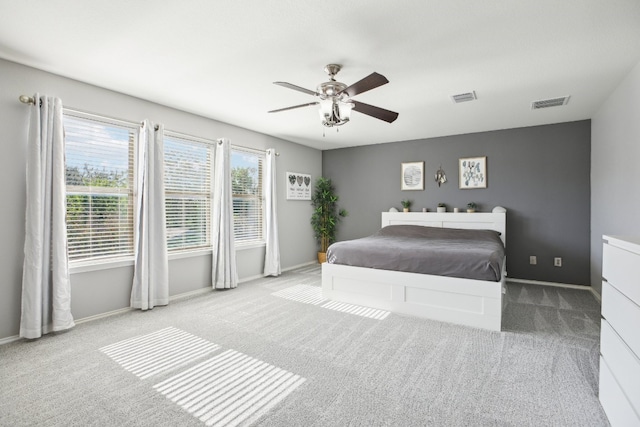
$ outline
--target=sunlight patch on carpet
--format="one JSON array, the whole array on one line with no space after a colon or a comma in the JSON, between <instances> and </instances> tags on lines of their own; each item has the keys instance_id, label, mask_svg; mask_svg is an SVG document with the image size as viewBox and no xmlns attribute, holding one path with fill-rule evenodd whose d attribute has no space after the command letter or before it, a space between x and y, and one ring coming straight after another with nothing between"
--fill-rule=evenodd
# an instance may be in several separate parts
<instances>
[{"instance_id":1,"label":"sunlight patch on carpet","mask_svg":"<svg viewBox=\"0 0 640 427\"><path fill-rule=\"evenodd\" d=\"M234 350L228 350L156 385L154 388L207 425L228 426L250 425L280 402L303 383L307 379Z\"/></svg>"},{"instance_id":2,"label":"sunlight patch on carpet","mask_svg":"<svg viewBox=\"0 0 640 427\"><path fill-rule=\"evenodd\" d=\"M318 305L326 301L322 296L321 288L316 286L304 285L295 285L297 286L290 287L274 293L272 295L286 299L304 303L307 304Z\"/></svg>"},{"instance_id":3,"label":"sunlight patch on carpet","mask_svg":"<svg viewBox=\"0 0 640 427\"><path fill-rule=\"evenodd\" d=\"M331 301L321 306L323 308L347 313L364 317L366 317L378 320L383 320L391 313L387 311L345 303L335 301Z\"/></svg>"},{"instance_id":4,"label":"sunlight patch on carpet","mask_svg":"<svg viewBox=\"0 0 640 427\"><path fill-rule=\"evenodd\" d=\"M379 320L385 319L391 312L367 307L328 300L322 297L322 290L320 287L300 284L292 287L287 288L271 294L271 295L298 302L319 306L327 309Z\"/></svg>"},{"instance_id":5,"label":"sunlight patch on carpet","mask_svg":"<svg viewBox=\"0 0 640 427\"><path fill-rule=\"evenodd\" d=\"M152 333L121 341L111 345L100 348L100 350L128 371L143 379L171 370L194 361L220 348L220 346L176 328L168 327Z\"/></svg>"}]
</instances>

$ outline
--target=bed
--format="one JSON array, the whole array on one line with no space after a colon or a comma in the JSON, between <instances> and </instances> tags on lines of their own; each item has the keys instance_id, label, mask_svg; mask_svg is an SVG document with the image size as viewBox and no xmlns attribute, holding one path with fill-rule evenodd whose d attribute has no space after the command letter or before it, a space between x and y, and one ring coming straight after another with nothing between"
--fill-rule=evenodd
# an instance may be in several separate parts
<instances>
[{"instance_id":1,"label":"bed","mask_svg":"<svg viewBox=\"0 0 640 427\"><path fill-rule=\"evenodd\" d=\"M463 277L456 277L328 263L322 263L322 289L323 297L332 300L386 310L393 312L491 330L500 331L505 298L506 259L502 259L499 276L488 281ZM382 227L404 224L453 229L492 230L497 231L506 248L506 212L480 213L415 213L382 212Z\"/></svg>"}]
</instances>

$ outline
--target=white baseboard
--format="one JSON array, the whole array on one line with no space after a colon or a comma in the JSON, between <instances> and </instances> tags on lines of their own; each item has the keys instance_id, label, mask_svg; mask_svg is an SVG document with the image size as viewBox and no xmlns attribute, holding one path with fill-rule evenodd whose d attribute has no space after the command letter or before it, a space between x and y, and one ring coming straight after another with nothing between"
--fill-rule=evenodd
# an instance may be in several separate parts
<instances>
[{"instance_id":1,"label":"white baseboard","mask_svg":"<svg viewBox=\"0 0 640 427\"><path fill-rule=\"evenodd\" d=\"M125 307L127 308L123 308L111 311L90 316L75 320L74 321L76 325L111 316L123 313L134 310L130 307Z\"/></svg>"},{"instance_id":2,"label":"white baseboard","mask_svg":"<svg viewBox=\"0 0 640 427\"><path fill-rule=\"evenodd\" d=\"M558 287L576 289L589 290L590 286L584 285L579 285L567 284L555 282L540 281L525 279L519 279L507 277L506 280L508 282L529 284Z\"/></svg>"},{"instance_id":3,"label":"white baseboard","mask_svg":"<svg viewBox=\"0 0 640 427\"><path fill-rule=\"evenodd\" d=\"M258 275L249 276L238 280L238 284L244 283L250 281L257 279L260 279L266 277L262 274L258 274Z\"/></svg>"},{"instance_id":4,"label":"white baseboard","mask_svg":"<svg viewBox=\"0 0 640 427\"><path fill-rule=\"evenodd\" d=\"M21 339L19 335L17 335L13 336L7 337L0 339L0 346L2 345L9 344L9 343L17 341Z\"/></svg>"},{"instance_id":5,"label":"white baseboard","mask_svg":"<svg viewBox=\"0 0 640 427\"><path fill-rule=\"evenodd\" d=\"M213 289L210 285L206 287L202 288L191 291L189 291L171 296L169 297L169 301L171 302L180 300L188 297L195 296L202 294L208 293L213 291Z\"/></svg>"},{"instance_id":6,"label":"white baseboard","mask_svg":"<svg viewBox=\"0 0 640 427\"><path fill-rule=\"evenodd\" d=\"M317 260L314 260L312 261L296 265L282 269L283 272L293 270L299 268L304 267L315 264L318 264Z\"/></svg>"},{"instance_id":7,"label":"white baseboard","mask_svg":"<svg viewBox=\"0 0 640 427\"><path fill-rule=\"evenodd\" d=\"M312 261L296 265L281 269L281 272L285 272L293 270L311 265L316 264L318 264L316 260L315 260L313 261ZM255 275L243 278L239 280L239 283L242 283L257 279L260 279L266 277L268 277L263 274L258 274L260 275Z\"/></svg>"},{"instance_id":8,"label":"white baseboard","mask_svg":"<svg viewBox=\"0 0 640 427\"><path fill-rule=\"evenodd\" d=\"M506 281L509 282L527 284L556 287L575 289L587 291L591 292L594 297L597 301L601 303L601 297L595 290L592 286L588 285L578 285L568 284L553 282L540 281L525 279L519 279L506 277Z\"/></svg>"}]
</instances>

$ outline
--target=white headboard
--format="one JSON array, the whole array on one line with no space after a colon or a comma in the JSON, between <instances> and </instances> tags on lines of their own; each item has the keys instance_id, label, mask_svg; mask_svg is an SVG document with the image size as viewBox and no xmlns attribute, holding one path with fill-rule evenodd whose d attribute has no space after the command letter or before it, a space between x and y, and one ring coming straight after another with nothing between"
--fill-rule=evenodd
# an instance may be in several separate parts
<instances>
[{"instance_id":1,"label":"white headboard","mask_svg":"<svg viewBox=\"0 0 640 427\"><path fill-rule=\"evenodd\" d=\"M494 213L456 213L448 212L444 213L430 212L382 212L382 226L405 224L445 228L472 229L486 229L498 231L506 248L506 212Z\"/></svg>"}]
</instances>

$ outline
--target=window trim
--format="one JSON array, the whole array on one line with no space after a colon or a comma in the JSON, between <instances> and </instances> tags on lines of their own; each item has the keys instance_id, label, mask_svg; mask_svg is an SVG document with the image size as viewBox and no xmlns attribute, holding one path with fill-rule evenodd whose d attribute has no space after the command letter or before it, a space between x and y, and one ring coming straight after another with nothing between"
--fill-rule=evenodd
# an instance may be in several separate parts
<instances>
[{"instance_id":1,"label":"window trim","mask_svg":"<svg viewBox=\"0 0 640 427\"><path fill-rule=\"evenodd\" d=\"M168 137L189 142L206 145L211 157L209 176L209 181L211 185L209 195L210 204L213 202L213 191L214 155L216 141L204 138L194 136L174 131L165 129L164 133L165 137ZM211 222L209 217L208 231L206 231L209 240L207 247L206 245L195 247L167 249L169 256L177 254L185 254L185 256L189 256L189 254L208 250L211 252ZM168 194L165 187L165 203ZM210 215L212 210L210 205L209 213ZM165 229L168 230L165 225Z\"/></svg>"},{"instance_id":2,"label":"window trim","mask_svg":"<svg viewBox=\"0 0 640 427\"><path fill-rule=\"evenodd\" d=\"M256 197L260 200L261 218L261 230L260 239L248 240L239 242L235 240L235 247L242 249L250 249L256 247L266 246L266 223L265 200L266 202L264 181L265 175L265 169L264 164L266 161L266 152L263 150L253 148L238 146L231 144L231 151L242 152L259 156L262 164L259 178L260 180L261 193L259 197Z\"/></svg>"},{"instance_id":3,"label":"window trim","mask_svg":"<svg viewBox=\"0 0 640 427\"><path fill-rule=\"evenodd\" d=\"M107 256L100 256L89 258L73 260L68 260L68 265L69 271L78 272L97 270L107 268L115 268L128 265L133 265L135 258L135 243L137 239L137 232L134 219L132 226L132 230L133 250L131 254ZM113 125L129 129L133 135L133 152L131 176L130 182L134 183L137 182L137 170L136 170L138 146L138 135L139 123L96 114L72 108L63 107L63 117L68 116L77 119L101 123L107 125ZM134 184L131 189L132 205L132 215L135 218L137 196L138 195ZM68 190L65 184L65 200L68 194ZM65 160L65 169L66 167L66 158Z\"/></svg>"}]
</instances>

